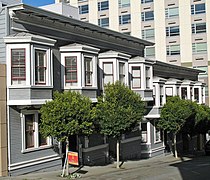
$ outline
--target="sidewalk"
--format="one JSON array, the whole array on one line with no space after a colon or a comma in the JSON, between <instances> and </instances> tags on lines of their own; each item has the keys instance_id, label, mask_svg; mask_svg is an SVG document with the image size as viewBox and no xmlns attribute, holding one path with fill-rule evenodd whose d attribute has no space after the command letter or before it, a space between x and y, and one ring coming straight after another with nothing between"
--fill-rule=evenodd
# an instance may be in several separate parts
<instances>
[{"instance_id":1,"label":"sidewalk","mask_svg":"<svg viewBox=\"0 0 210 180\"><path fill-rule=\"evenodd\" d=\"M116 169L116 164L111 164L104 166L92 166L94 167L85 166L80 169L71 167L69 168L70 172L74 172L76 171L81 177L80 179L97 176L108 173L118 172L122 171L126 171L130 169L134 169L137 167L142 167L149 166L160 161L164 163L179 162L183 161L183 157L181 160L180 158L176 159L170 154L171 155L154 157L149 159L143 159L136 161L128 161L124 162L120 169ZM68 178L61 178L60 176L62 172L62 170L58 170L58 171L49 172L37 173L33 173L25 175L18 176L12 177L8 177L0 178L0 179L5 180L53 180L51 179L59 180L63 180ZM185 162L186 161L191 159L190 158L184 157Z\"/></svg>"}]
</instances>

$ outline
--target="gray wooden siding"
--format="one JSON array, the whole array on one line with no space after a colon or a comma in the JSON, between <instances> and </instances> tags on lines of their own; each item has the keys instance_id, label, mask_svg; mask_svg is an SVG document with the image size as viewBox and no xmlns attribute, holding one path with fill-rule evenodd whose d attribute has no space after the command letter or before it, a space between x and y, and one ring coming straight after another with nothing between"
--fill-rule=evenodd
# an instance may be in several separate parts
<instances>
[{"instance_id":1,"label":"gray wooden siding","mask_svg":"<svg viewBox=\"0 0 210 180\"><path fill-rule=\"evenodd\" d=\"M6 36L6 28L7 30L6 24L5 9L1 9L3 10L0 13L0 63L2 64L6 64L6 49L3 38L4 37Z\"/></svg>"},{"instance_id":2,"label":"gray wooden siding","mask_svg":"<svg viewBox=\"0 0 210 180\"><path fill-rule=\"evenodd\" d=\"M21 122L20 113L15 109L11 107L9 109L9 115L10 123L9 121L10 137L10 164L19 163L26 161L33 160L44 157L54 155L59 155L51 148L45 149L23 153L21 152L22 148L21 126ZM23 172L26 171L28 171L29 173L30 167L28 167L27 170L24 169L26 168L23 168L20 170L17 171L22 171L21 174L25 173ZM38 169L43 166L45 166L40 164L33 167L34 169ZM55 165L59 163L55 161ZM60 163L61 165L61 161L60 159Z\"/></svg>"},{"instance_id":3,"label":"gray wooden siding","mask_svg":"<svg viewBox=\"0 0 210 180\"><path fill-rule=\"evenodd\" d=\"M9 100L22 100L39 99L52 99L52 90L50 89L40 89L42 88L38 89L24 88L18 89L20 88L12 88L14 89L9 89Z\"/></svg>"},{"instance_id":4,"label":"gray wooden siding","mask_svg":"<svg viewBox=\"0 0 210 180\"><path fill-rule=\"evenodd\" d=\"M29 173L36 172L43 172L59 170L62 168L61 165L61 160L54 160L56 161L46 162L41 164L37 166L28 166L28 167L15 170L10 171L10 175L13 176L15 176Z\"/></svg>"},{"instance_id":5,"label":"gray wooden siding","mask_svg":"<svg viewBox=\"0 0 210 180\"><path fill-rule=\"evenodd\" d=\"M141 155L141 140L140 138L129 142L127 142L121 141L120 150L121 159L123 160L136 159L140 159Z\"/></svg>"},{"instance_id":6,"label":"gray wooden siding","mask_svg":"<svg viewBox=\"0 0 210 180\"><path fill-rule=\"evenodd\" d=\"M109 161L108 155L109 149L109 148L108 144L103 144L105 145L97 146L94 148L84 148L82 154L83 160L83 164L86 165L92 166L95 165L104 165L108 163Z\"/></svg>"}]
</instances>

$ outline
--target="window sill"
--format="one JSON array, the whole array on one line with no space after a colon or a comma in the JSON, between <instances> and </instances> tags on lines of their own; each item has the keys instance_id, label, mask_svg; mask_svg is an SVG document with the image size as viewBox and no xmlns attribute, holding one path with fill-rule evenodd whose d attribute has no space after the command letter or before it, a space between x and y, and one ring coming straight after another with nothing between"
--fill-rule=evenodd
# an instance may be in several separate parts
<instances>
[{"instance_id":1,"label":"window sill","mask_svg":"<svg viewBox=\"0 0 210 180\"><path fill-rule=\"evenodd\" d=\"M158 144L162 142L160 139L159 141L155 141L154 144Z\"/></svg>"},{"instance_id":2,"label":"window sill","mask_svg":"<svg viewBox=\"0 0 210 180\"><path fill-rule=\"evenodd\" d=\"M37 148L33 148L21 150L21 153L25 154L26 153L34 152L35 151L39 151L45 149L49 149L53 147L52 145L47 145L45 146L41 146Z\"/></svg>"}]
</instances>

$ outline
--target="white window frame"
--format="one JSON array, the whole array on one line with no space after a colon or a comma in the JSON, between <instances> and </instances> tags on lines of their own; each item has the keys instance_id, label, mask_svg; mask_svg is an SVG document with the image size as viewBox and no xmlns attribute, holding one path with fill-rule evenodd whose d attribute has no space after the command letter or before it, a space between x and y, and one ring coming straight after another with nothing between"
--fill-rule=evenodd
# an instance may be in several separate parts
<instances>
[{"instance_id":1,"label":"white window frame","mask_svg":"<svg viewBox=\"0 0 210 180\"><path fill-rule=\"evenodd\" d=\"M100 1L102 2L98 2L98 11L110 10L109 9L109 1ZM107 6L103 7L103 3L104 4L107 3Z\"/></svg>"},{"instance_id":2,"label":"white window frame","mask_svg":"<svg viewBox=\"0 0 210 180\"><path fill-rule=\"evenodd\" d=\"M153 120L154 132L154 143L160 143L161 141L161 130L156 127L157 125L157 120L155 119ZM157 138L157 133L159 137L159 139L157 139ZM156 131L157 131L157 132L156 133Z\"/></svg>"},{"instance_id":3,"label":"white window frame","mask_svg":"<svg viewBox=\"0 0 210 180\"><path fill-rule=\"evenodd\" d=\"M202 54L202 53L206 54L207 52L207 48L208 50L207 46L207 42L203 42L199 43L192 43L192 50L193 54ZM202 49L198 47L201 45L205 45L205 48Z\"/></svg>"},{"instance_id":4,"label":"white window frame","mask_svg":"<svg viewBox=\"0 0 210 180\"><path fill-rule=\"evenodd\" d=\"M178 44L174 45L167 45L166 48L166 52L167 56L178 55L180 55L180 45ZM177 48L175 50L172 48Z\"/></svg>"},{"instance_id":5,"label":"white window frame","mask_svg":"<svg viewBox=\"0 0 210 180\"><path fill-rule=\"evenodd\" d=\"M92 86L93 84L93 57L89 56L84 56L84 60L85 74L85 86ZM88 72L86 68L87 67L86 64L87 58L90 63L90 69ZM87 83L87 79L86 76L87 78L87 73L89 73L90 79L90 83Z\"/></svg>"},{"instance_id":6,"label":"white window frame","mask_svg":"<svg viewBox=\"0 0 210 180\"><path fill-rule=\"evenodd\" d=\"M49 137L47 137L47 145L39 146L39 132L38 115L38 111L32 110L31 111L23 110L20 115L21 119L21 129L22 133L21 131L22 137L22 148L21 152L24 153L24 152L33 151L41 149L48 148L52 146L52 139ZM26 148L26 143L25 126L25 116L27 115L31 115L33 114L35 118L34 121L34 147L28 148Z\"/></svg>"},{"instance_id":7,"label":"white window frame","mask_svg":"<svg viewBox=\"0 0 210 180\"><path fill-rule=\"evenodd\" d=\"M179 16L179 11L179 7L173 7L169 8L166 8L165 11L165 18L174 18ZM178 13L175 14L173 13L170 12L173 11L174 10L178 11Z\"/></svg>"},{"instance_id":8,"label":"white window frame","mask_svg":"<svg viewBox=\"0 0 210 180\"><path fill-rule=\"evenodd\" d=\"M16 87L25 86L37 86L48 87L52 87L53 83L53 74L52 69L53 63L52 56L52 52L50 46L47 46L31 44L27 43L27 44L18 43L20 44L7 44L6 52L8 61L7 65L7 82L8 86ZM13 49L25 49L25 80L20 82L21 83L12 83L11 70L11 50ZM45 51L46 53L46 62L45 60L46 65L45 78L45 83L36 83L35 78L35 54L36 50Z\"/></svg>"},{"instance_id":9,"label":"white window frame","mask_svg":"<svg viewBox=\"0 0 210 180\"><path fill-rule=\"evenodd\" d=\"M146 57L155 57L155 46L148 46L147 47L146 46L144 50L145 56ZM149 52L149 53L148 54L148 52ZM151 54L151 52L152 52L152 53Z\"/></svg>"},{"instance_id":10,"label":"white window frame","mask_svg":"<svg viewBox=\"0 0 210 180\"><path fill-rule=\"evenodd\" d=\"M120 82L125 84L125 79L126 81L125 77L126 79L125 73L126 69L125 71L125 63L123 62L119 62L119 80ZM122 72L121 69L121 65L122 67Z\"/></svg>"},{"instance_id":11,"label":"white window frame","mask_svg":"<svg viewBox=\"0 0 210 180\"><path fill-rule=\"evenodd\" d=\"M150 28L152 29L143 29L142 32L142 39L149 40L150 39L154 39L155 37L155 32L154 28Z\"/></svg>"},{"instance_id":12,"label":"white window frame","mask_svg":"<svg viewBox=\"0 0 210 180\"><path fill-rule=\"evenodd\" d=\"M119 23L120 25L129 24L131 23L131 14L127 14L123 15L120 15L119 18Z\"/></svg>"},{"instance_id":13,"label":"white window frame","mask_svg":"<svg viewBox=\"0 0 210 180\"><path fill-rule=\"evenodd\" d=\"M130 1L132 0L118 0L119 8L130 7ZM125 2L128 1L129 1L129 3Z\"/></svg>"},{"instance_id":14,"label":"white window frame","mask_svg":"<svg viewBox=\"0 0 210 180\"><path fill-rule=\"evenodd\" d=\"M102 18L98 19L98 25L101 27L109 27L109 17L105 17L107 18ZM103 22L105 21L106 23ZM106 21L107 21L108 22L106 22Z\"/></svg>"},{"instance_id":15,"label":"white window frame","mask_svg":"<svg viewBox=\"0 0 210 180\"><path fill-rule=\"evenodd\" d=\"M154 11L144 11L146 12L142 12L141 15L141 20L144 21L153 21L154 19ZM147 17L145 16L149 13L153 13L153 16L151 17Z\"/></svg>"},{"instance_id":16,"label":"white window frame","mask_svg":"<svg viewBox=\"0 0 210 180\"><path fill-rule=\"evenodd\" d=\"M192 26L192 34L206 33L206 29L207 31L206 26L206 22L201 22L203 23L193 23ZM199 27L206 27L203 29L199 29Z\"/></svg>"}]
</instances>

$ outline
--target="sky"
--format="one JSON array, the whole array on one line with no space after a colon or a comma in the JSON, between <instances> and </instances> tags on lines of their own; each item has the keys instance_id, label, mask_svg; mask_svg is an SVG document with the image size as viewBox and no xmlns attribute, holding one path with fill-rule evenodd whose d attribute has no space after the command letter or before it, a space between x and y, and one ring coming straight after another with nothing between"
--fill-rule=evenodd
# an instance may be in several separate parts
<instances>
[{"instance_id":1,"label":"sky","mask_svg":"<svg viewBox=\"0 0 210 180\"><path fill-rule=\"evenodd\" d=\"M40 6L41 6L54 3L54 0L23 0L23 3L26 4L37 7Z\"/></svg>"}]
</instances>

